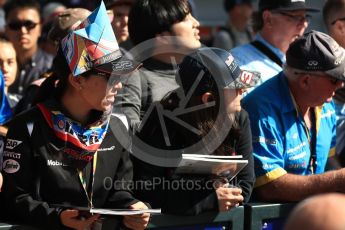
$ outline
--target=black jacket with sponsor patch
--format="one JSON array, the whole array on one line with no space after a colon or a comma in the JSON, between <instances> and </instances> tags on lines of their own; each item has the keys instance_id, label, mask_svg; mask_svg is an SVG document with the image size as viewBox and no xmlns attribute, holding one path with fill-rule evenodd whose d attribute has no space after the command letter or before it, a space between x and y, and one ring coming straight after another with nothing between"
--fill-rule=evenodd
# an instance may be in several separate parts
<instances>
[{"instance_id":1,"label":"black jacket with sponsor patch","mask_svg":"<svg viewBox=\"0 0 345 230\"><path fill-rule=\"evenodd\" d=\"M13 221L31 225L45 229L63 229L59 216L64 207L71 206L88 207L88 198L80 180L77 168L72 165L70 161L66 161L66 154L73 154L73 151L68 151L62 146L64 142L57 138L37 107L34 108L16 117L10 125L3 154L3 173L5 182L3 188L4 202L6 206L6 213ZM126 208L130 205L137 202L133 197L130 191L126 190L122 182L132 180L132 165L128 153L121 145L119 141L120 136L113 132L126 133L126 127L119 117L112 115L107 133L97 153L97 161L93 189L93 205L97 208ZM81 169L86 177L86 187L90 188L92 181L92 160Z\"/></svg>"}]
</instances>

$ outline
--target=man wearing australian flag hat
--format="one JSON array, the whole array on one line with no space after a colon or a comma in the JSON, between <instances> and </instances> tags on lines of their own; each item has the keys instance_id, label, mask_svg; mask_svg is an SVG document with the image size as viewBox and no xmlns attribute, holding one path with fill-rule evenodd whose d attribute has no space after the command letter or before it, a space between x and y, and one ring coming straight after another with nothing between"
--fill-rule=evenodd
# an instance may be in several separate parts
<instances>
[{"instance_id":1,"label":"man wearing australian flag hat","mask_svg":"<svg viewBox=\"0 0 345 230\"><path fill-rule=\"evenodd\" d=\"M114 97L121 86L120 78L137 69L139 65L128 59L122 57L103 3L84 21L77 28L62 39L58 53L54 61L54 74L43 83L41 94L48 91L52 96L41 101L35 107L15 118L9 128L4 155L3 171L5 182L3 188L6 210L13 220L45 229L89 229L96 221L99 225L100 216L81 210L95 208L132 209L148 209L145 204L135 199L127 188L116 182L125 182L132 179L132 166L128 153L121 146L115 132L127 130L127 122L125 118L119 115L111 114ZM131 229L145 229L150 215L146 213L137 215L120 217L118 225L123 225Z\"/></svg>"}]
</instances>

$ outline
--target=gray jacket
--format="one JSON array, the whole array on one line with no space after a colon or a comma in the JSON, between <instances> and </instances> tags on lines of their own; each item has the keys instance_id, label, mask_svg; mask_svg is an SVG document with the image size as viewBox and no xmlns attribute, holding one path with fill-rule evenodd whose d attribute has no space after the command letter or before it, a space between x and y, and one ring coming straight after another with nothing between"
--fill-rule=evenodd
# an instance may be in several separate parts
<instances>
[{"instance_id":1,"label":"gray jacket","mask_svg":"<svg viewBox=\"0 0 345 230\"><path fill-rule=\"evenodd\" d=\"M177 88L178 86L175 79L175 75L177 67L170 64L164 63L152 58L143 61L143 67L129 76L123 83L123 88L116 97L115 101L114 110L117 112L122 112L129 118L131 128L136 127L149 109L152 103L156 101L160 101L167 93Z\"/></svg>"}]
</instances>

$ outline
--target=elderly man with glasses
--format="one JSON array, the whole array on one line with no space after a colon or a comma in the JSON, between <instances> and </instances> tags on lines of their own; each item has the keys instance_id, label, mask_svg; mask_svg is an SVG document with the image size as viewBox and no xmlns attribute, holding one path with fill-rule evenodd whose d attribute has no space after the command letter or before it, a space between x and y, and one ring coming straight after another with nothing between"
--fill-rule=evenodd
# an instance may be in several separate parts
<instances>
[{"instance_id":1,"label":"elderly man with glasses","mask_svg":"<svg viewBox=\"0 0 345 230\"><path fill-rule=\"evenodd\" d=\"M307 13L320 11L319 10L307 7L304 0L294 1L296 0L259 0L259 12L253 16L254 29L257 33L253 42L240 46L231 50L231 52L238 61L241 68L249 70L261 71L261 83L276 75L282 70L282 66L285 61L285 55L290 43L303 34L308 25L309 20L311 16Z\"/></svg>"},{"instance_id":2,"label":"elderly man with glasses","mask_svg":"<svg viewBox=\"0 0 345 230\"><path fill-rule=\"evenodd\" d=\"M10 93L23 95L27 87L35 80L39 78L41 74L47 71L51 66L53 57L41 50L38 46L37 41L41 34L41 28L40 5L38 1L34 0L11 0L6 3L4 7L6 23L5 30L6 35L13 44L17 54L18 68L18 75L14 83L9 88Z\"/></svg>"},{"instance_id":3,"label":"elderly man with glasses","mask_svg":"<svg viewBox=\"0 0 345 230\"><path fill-rule=\"evenodd\" d=\"M265 82L250 93L243 100L243 107L249 114L253 139L253 144L256 180L254 191L258 199L264 201L298 201L315 194L327 192L345 192L345 169L336 170L325 172L327 160L335 155L336 127L336 119L332 98L336 90L344 85L345 77L345 50L341 47L329 36L320 32L312 31L296 39L289 47L286 54L286 63L282 72Z\"/></svg>"},{"instance_id":4,"label":"elderly man with glasses","mask_svg":"<svg viewBox=\"0 0 345 230\"><path fill-rule=\"evenodd\" d=\"M345 48L345 0L327 0L323 8L323 18L328 31L330 36L339 43L339 45ZM336 91L334 98L335 109L337 117L337 139L336 150L338 158L340 161L341 166L345 167L345 89L344 87Z\"/></svg>"}]
</instances>

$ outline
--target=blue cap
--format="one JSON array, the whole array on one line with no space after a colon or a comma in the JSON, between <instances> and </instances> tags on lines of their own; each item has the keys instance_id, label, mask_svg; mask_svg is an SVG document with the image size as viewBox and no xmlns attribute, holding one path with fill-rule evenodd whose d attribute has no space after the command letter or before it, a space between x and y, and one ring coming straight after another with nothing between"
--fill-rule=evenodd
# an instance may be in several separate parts
<instances>
[{"instance_id":1,"label":"blue cap","mask_svg":"<svg viewBox=\"0 0 345 230\"><path fill-rule=\"evenodd\" d=\"M234 58L228 51L222 49L210 47L204 47L197 50L184 58L179 67L176 80L178 84L182 87L185 92L188 92L193 86L197 86L193 92L201 94L209 90L216 90L219 88L225 88L238 89L252 87L256 85L260 78L260 72L241 70Z\"/></svg>"}]
</instances>

